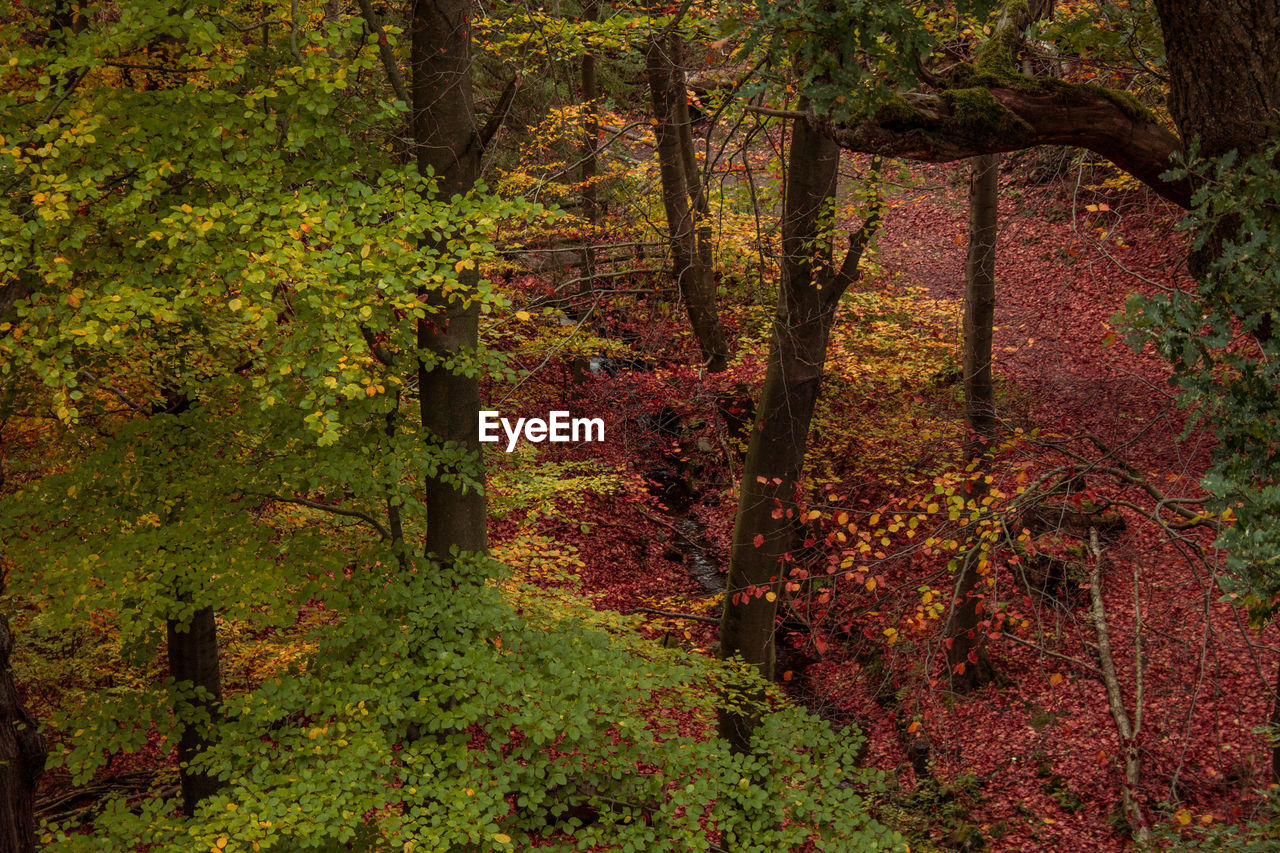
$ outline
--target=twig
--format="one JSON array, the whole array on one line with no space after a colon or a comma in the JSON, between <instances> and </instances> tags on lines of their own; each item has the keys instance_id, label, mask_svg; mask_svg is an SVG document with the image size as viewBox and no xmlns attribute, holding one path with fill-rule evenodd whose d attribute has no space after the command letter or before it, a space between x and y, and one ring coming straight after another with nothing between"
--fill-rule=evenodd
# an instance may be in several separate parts
<instances>
[{"instance_id":1,"label":"twig","mask_svg":"<svg viewBox=\"0 0 1280 853\"><path fill-rule=\"evenodd\" d=\"M688 614L666 611L644 607L639 607L631 609L630 613L643 613L672 618L684 619L702 622L710 624L719 625L721 621L719 618L694 614Z\"/></svg>"},{"instance_id":2,"label":"twig","mask_svg":"<svg viewBox=\"0 0 1280 853\"><path fill-rule=\"evenodd\" d=\"M1008 640L1024 646L1042 654L1064 661L1087 671L1100 678L1104 677L1102 671L1096 667L1084 661L1047 649L1040 645L1020 638L1006 632L1002 632L999 639Z\"/></svg>"},{"instance_id":3,"label":"twig","mask_svg":"<svg viewBox=\"0 0 1280 853\"><path fill-rule=\"evenodd\" d=\"M275 502L295 504L341 516L354 518L364 522L373 528L383 540L392 540L391 534L377 519L362 511L332 506L301 498L296 498L267 494L259 495Z\"/></svg>"}]
</instances>

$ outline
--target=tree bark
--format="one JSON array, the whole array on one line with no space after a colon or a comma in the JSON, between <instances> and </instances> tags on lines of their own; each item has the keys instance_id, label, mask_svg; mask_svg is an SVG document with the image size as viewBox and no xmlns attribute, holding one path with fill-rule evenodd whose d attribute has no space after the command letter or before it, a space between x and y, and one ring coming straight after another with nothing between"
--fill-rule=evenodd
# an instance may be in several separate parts
<instances>
[{"instance_id":1,"label":"tree bark","mask_svg":"<svg viewBox=\"0 0 1280 853\"><path fill-rule=\"evenodd\" d=\"M10 664L13 643L7 619L0 613L0 853L34 853L36 846L34 811L35 784L43 773L47 752L35 721L22 705L18 696Z\"/></svg>"},{"instance_id":2,"label":"tree bark","mask_svg":"<svg viewBox=\"0 0 1280 853\"><path fill-rule=\"evenodd\" d=\"M970 436L966 451L968 461L977 463L967 499L978 506L989 490L985 481L989 444L998 429L992 377L992 346L995 299L995 266L998 229L998 180L1000 155L990 154L974 158L971 164L969 241L966 266L963 359L966 418ZM972 550L961 563L950 613L943 635L946 639L949 676L954 690L969 691L995 678L995 670L979 632L983 597L979 594L981 553Z\"/></svg>"},{"instance_id":3,"label":"tree bark","mask_svg":"<svg viewBox=\"0 0 1280 853\"><path fill-rule=\"evenodd\" d=\"M597 57L592 51L582 55L580 70L582 100L585 106L584 123L582 138L582 159L581 172L583 213L588 231L584 246L581 281L578 289L581 294L587 294L594 288L595 270L595 241L600 228L600 212L597 189L595 182L598 171L599 119L599 91L597 75ZM584 0L583 20L594 23L599 21L600 14L600 0Z\"/></svg>"},{"instance_id":4,"label":"tree bark","mask_svg":"<svg viewBox=\"0 0 1280 853\"><path fill-rule=\"evenodd\" d=\"M175 715L181 728L178 750L180 783L184 812L191 817L201 801L217 792L222 784L216 777L190 770L189 763L212 744L209 728L220 718L221 688L215 615L212 606L196 609L188 624L171 618L166 621L167 650L170 675L178 684L189 683L194 692L175 703Z\"/></svg>"},{"instance_id":5,"label":"tree bark","mask_svg":"<svg viewBox=\"0 0 1280 853\"><path fill-rule=\"evenodd\" d=\"M481 451L476 423L481 400L478 374L465 375L442 365L474 353L478 346L479 301L474 299L480 274L473 268L459 272L457 288L447 295L436 289L428 294L428 303L438 311L419 322L417 332L419 350L431 357L419 360L418 374L421 418L424 427L439 444L462 450L468 461L425 481L428 532L425 551L447 561L453 550L481 553L487 550L486 514ZM481 147L472 98L470 0L415 0L412 9L410 44L413 149L421 174L434 173L440 198L468 194L479 175ZM447 236L438 241L423 240L426 251L444 251ZM450 480L460 474L468 481L464 486Z\"/></svg>"},{"instance_id":6,"label":"tree bark","mask_svg":"<svg viewBox=\"0 0 1280 853\"><path fill-rule=\"evenodd\" d=\"M1185 140L1199 139L1201 157L1217 158L1235 149L1242 159L1261 150L1272 139L1280 99L1280 0L1156 0L1155 6L1161 22L1170 79L1169 109ZM1223 239L1237 229L1235 221L1223 219L1203 246L1189 255L1191 274L1202 279L1212 259L1220 253Z\"/></svg>"},{"instance_id":7,"label":"tree bark","mask_svg":"<svg viewBox=\"0 0 1280 853\"><path fill-rule=\"evenodd\" d=\"M965 277L966 288L963 365L967 421L977 443L970 445L969 460L976 459L985 454L985 444L997 434L997 422L992 373L996 246L998 237L998 180L1000 157L997 153L973 158L969 192L970 218L969 237Z\"/></svg>"},{"instance_id":8,"label":"tree bark","mask_svg":"<svg viewBox=\"0 0 1280 853\"><path fill-rule=\"evenodd\" d=\"M593 231L597 228L599 215L597 193L594 181L597 174L597 154L599 130L599 111L597 102L600 96L597 74L597 57L593 52L584 53L581 62L581 97L586 106L583 136L583 151L581 173L584 215ZM598 22L600 15L600 0L584 0L584 21Z\"/></svg>"},{"instance_id":9,"label":"tree bark","mask_svg":"<svg viewBox=\"0 0 1280 853\"><path fill-rule=\"evenodd\" d=\"M774 625L778 606L765 593L778 594L785 556L796 545L796 493L802 473L811 419L818 399L832 321L839 298L856 276L858 260L879 219L875 215L852 237L849 253L837 274L832 273L830 242L823 245L819 215L835 196L840 147L801 120L793 125L782 229L781 277L766 377L745 460L736 515L720 637L722 658L738 657L756 666L765 678L774 677ZM745 751L758 719L753 713L726 708L720 712L719 730L735 750Z\"/></svg>"},{"instance_id":10,"label":"tree bark","mask_svg":"<svg viewBox=\"0 0 1280 853\"><path fill-rule=\"evenodd\" d=\"M969 88L932 94L908 93L867 120L849 125L834 125L810 116L816 127L849 150L929 162L945 162L987 154L1017 151L1040 145L1080 146L1101 155L1177 205L1188 207L1192 189L1187 181L1165 181L1159 177L1172 166L1170 158L1182 150L1182 140L1121 96L1097 86L1035 79L1038 90L1006 87ZM974 109L959 108L975 101L982 105L981 118L973 118Z\"/></svg>"},{"instance_id":11,"label":"tree bark","mask_svg":"<svg viewBox=\"0 0 1280 853\"><path fill-rule=\"evenodd\" d=\"M688 116L683 73L676 64L672 51L674 36L666 39L659 34L650 39L646 52L646 69L656 127L655 133L674 274L707 370L713 373L724 370L728 362L728 344L717 310L709 238L699 241L696 206L691 206L691 187L688 177L690 170L682 147L681 116ZM699 184L695 202L706 206Z\"/></svg>"}]
</instances>

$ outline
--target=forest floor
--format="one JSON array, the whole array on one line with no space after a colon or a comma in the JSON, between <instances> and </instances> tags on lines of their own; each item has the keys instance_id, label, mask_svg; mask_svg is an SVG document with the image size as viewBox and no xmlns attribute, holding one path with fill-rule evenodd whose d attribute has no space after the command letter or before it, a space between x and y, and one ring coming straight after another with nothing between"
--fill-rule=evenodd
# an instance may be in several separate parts
<instances>
[{"instance_id":1,"label":"forest floor","mask_svg":"<svg viewBox=\"0 0 1280 853\"><path fill-rule=\"evenodd\" d=\"M669 278L660 272L610 279L617 293L597 292L594 315L558 311L574 273L508 273L502 282L534 316L489 330L489 339L530 373L518 384L493 386L490 403L507 417L561 410L606 420L604 444L525 446L513 454L490 453L491 538L496 556L537 582L562 583L563 569L595 607L635 614L653 638L710 654L715 640L745 435L768 353L771 288L740 280L726 316L737 354L729 372L704 376L680 306L645 297ZM1001 614L986 642L1000 679L967 694L951 691L940 632L953 578L942 551L878 533L887 551L860 560L858 573L794 598L779 649L784 685L795 699L838 725L855 724L867 740L866 759L893 782L892 813L913 836L913 849L975 849L977 836L990 851L1120 851L1130 845L1120 813L1121 747L1093 653L1096 636L1078 574L1068 576L1055 596L1031 589L1013 559L996 560L990 611ZM1074 174L1040 185L1026 180L1032 164L1013 162L1002 177L995 368L1002 414L1017 439L996 456L996 482L1007 491L1059 465L1122 467L1171 499L1198 495L1212 440L1188 432L1159 355L1126 347L1109 321L1131 294L1185 282L1183 239L1173 227L1180 213L1143 192L1093 190ZM957 369L967 221L965 168L917 166L892 189L874 260L844 303L810 440L809 484L820 530L802 560L830 573L847 553L844 528L874 529L881 514L914 514L958 461L964 440ZM1266 722L1280 641L1249 629L1240 610L1222 602L1207 530L1164 530L1148 518L1154 503L1147 492L1089 471L1090 492L1121 515L1125 528L1109 538L1103 558L1105 603L1127 714L1135 713L1135 636L1143 649L1140 800L1151 823L1172 829L1249 817L1267 780L1268 751L1254 728ZM244 676L304 655L292 633L251 659L235 657L226 666L229 690L252 687ZM45 808L80 797L58 773L44 781ZM148 771L164 757L151 748L112 772ZM313 612L298 630L325 617Z\"/></svg>"},{"instance_id":2,"label":"forest floor","mask_svg":"<svg viewBox=\"0 0 1280 853\"><path fill-rule=\"evenodd\" d=\"M798 654L796 697L838 723L855 722L868 739L868 762L894 775L904 807L927 816L918 832L944 848L978 831L992 851L1116 851L1129 844L1120 810L1121 747L1092 649L1097 637L1081 589L1068 589L1057 600L1034 594L1009 571L996 588L1025 630L995 631L988 645L1001 680L967 694L952 693L939 669L939 622L896 645L883 639L920 607L917 591L937 584L940 564L916 556L887 563L872 601L845 611L859 614L846 643L808 638ZM995 348L998 389L1011 419L1033 436L1004 461L1013 470L1039 472L1064 460L1126 467L1171 499L1197 495L1212 441L1200 432L1183 435L1184 417L1158 354L1126 347L1109 321L1130 294L1185 282L1184 242L1173 226L1181 214L1144 193L1091 190L1074 176L1041 186L1025 179L1027 164L1014 163L1002 183ZM623 334L640 361L589 377L566 356L559 370L549 364L522 389L518 402L531 412L564 406L607 417L608 450L566 451L559 458L593 459L633 480L617 494L578 496L576 508L537 521L541 534L576 545L582 591L601 608L688 613L694 620L648 614L652 634L704 650L714 642L718 598L700 563L726 564L733 514L735 443L722 418L757 388L767 340L760 319L730 318L744 355L726 377L699 377L679 314L643 317L619 308L598 320L597 335ZM1152 825L1205 824L1247 816L1267 778L1267 747L1253 729L1267 720L1277 644L1248 629L1239 610L1223 603L1211 569L1218 561L1206 532L1163 530L1143 515L1153 505L1146 493L1099 477L1089 482L1126 522L1105 552L1105 603L1127 710L1133 716L1135 637L1140 637L1144 660L1140 747L1142 805ZM874 276L863 288L888 287L934 312L938 303L951 306L945 347L957 342L967 228L965 168L918 167L908 185L893 192L881 232ZM837 497L865 518L889 488L841 454L886 455L874 440L835 442L836 425L852 411L837 409L811 443L830 458ZM939 437L921 427L921 448L910 447L920 408L896 408L881 401L864 407L877 410L907 458ZM953 386L936 393L901 392L944 418L959 418ZM928 743L930 779L917 779L906 750L912 742ZM499 542L512 537L523 521L498 520L493 533Z\"/></svg>"}]
</instances>

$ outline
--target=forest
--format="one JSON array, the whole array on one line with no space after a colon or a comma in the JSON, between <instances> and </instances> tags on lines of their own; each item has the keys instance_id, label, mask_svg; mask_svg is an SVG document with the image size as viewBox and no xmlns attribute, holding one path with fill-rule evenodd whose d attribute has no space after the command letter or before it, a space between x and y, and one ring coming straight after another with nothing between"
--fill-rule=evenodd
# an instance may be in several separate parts
<instances>
[{"instance_id":1,"label":"forest","mask_svg":"<svg viewBox=\"0 0 1280 853\"><path fill-rule=\"evenodd\" d=\"M504 853L518 851L1266 853L1280 849L1280 92L1280 0L0 0L0 851Z\"/></svg>"}]
</instances>

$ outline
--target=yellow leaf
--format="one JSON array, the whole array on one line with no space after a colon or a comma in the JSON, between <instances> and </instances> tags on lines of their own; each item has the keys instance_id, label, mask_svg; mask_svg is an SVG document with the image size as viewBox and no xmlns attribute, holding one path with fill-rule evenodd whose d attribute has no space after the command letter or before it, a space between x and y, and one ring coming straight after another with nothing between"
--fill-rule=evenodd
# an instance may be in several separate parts
<instances>
[{"instance_id":1,"label":"yellow leaf","mask_svg":"<svg viewBox=\"0 0 1280 853\"><path fill-rule=\"evenodd\" d=\"M223 849L227 846L228 840L225 836L219 838L216 843L217 848Z\"/></svg>"},{"instance_id":2,"label":"yellow leaf","mask_svg":"<svg viewBox=\"0 0 1280 853\"><path fill-rule=\"evenodd\" d=\"M776 593L770 591L766 593L765 597L767 601L772 602L776 601L777 597Z\"/></svg>"},{"instance_id":3,"label":"yellow leaf","mask_svg":"<svg viewBox=\"0 0 1280 853\"><path fill-rule=\"evenodd\" d=\"M517 311L515 314L516 319L520 321L526 321L530 320L532 316L529 312L525 311Z\"/></svg>"},{"instance_id":4,"label":"yellow leaf","mask_svg":"<svg viewBox=\"0 0 1280 853\"><path fill-rule=\"evenodd\" d=\"M869 591L874 591L877 586L877 580L873 577L868 577L865 583L865 588Z\"/></svg>"},{"instance_id":5,"label":"yellow leaf","mask_svg":"<svg viewBox=\"0 0 1280 853\"><path fill-rule=\"evenodd\" d=\"M231 310L236 311L240 310L243 305L242 299L237 298L229 301L228 306Z\"/></svg>"},{"instance_id":6,"label":"yellow leaf","mask_svg":"<svg viewBox=\"0 0 1280 853\"><path fill-rule=\"evenodd\" d=\"M815 509L810 511L807 515L807 520L813 520L818 518L821 516L821 512Z\"/></svg>"},{"instance_id":7,"label":"yellow leaf","mask_svg":"<svg viewBox=\"0 0 1280 853\"><path fill-rule=\"evenodd\" d=\"M370 245L366 244L361 247L360 253L361 258L367 258L370 253Z\"/></svg>"},{"instance_id":8,"label":"yellow leaf","mask_svg":"<svg viewBox=\"0 0 1280 853\"><path fill-rule=\"evenodd\" d=\"M1177 811L1174 816L1180 825L1185 826L1191 823L1192 817L1191 813L1185 808Z\"/></svg>"},{"instance_id":9,"label":"yellow leaf","mask_svg":"<svg viewBox=\"0 0 1280 853\"><path fill-rule=\"evenodd\" d=\"M492 836L494 841L500 844L509 844L511 841L511 837L503 833L497 833Z\"/></svg>"},{"instance_id":10,"label":"yellow leaf","mask_svg":"<svg viewBox=\"0 0 1280 853\"><path fill-rule=\"evenodd\" d=\"M1064 679L1062 675L1057 673L1055 673L1050 676L1049 682L1050 681L1051 686L1056 686L1062 683Z\"/></svg>"}]
</instances>

